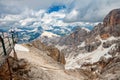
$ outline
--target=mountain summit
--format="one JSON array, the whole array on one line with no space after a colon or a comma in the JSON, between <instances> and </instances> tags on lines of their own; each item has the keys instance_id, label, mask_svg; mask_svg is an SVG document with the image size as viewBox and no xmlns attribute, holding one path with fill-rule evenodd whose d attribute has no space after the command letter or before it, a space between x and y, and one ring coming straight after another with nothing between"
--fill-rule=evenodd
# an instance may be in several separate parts
<instances>
[{"instance_id":1,"label":"mountain summit","mask_svg":"<svg viewBox=\"0 0 120 80\"><path fill-rule=\"evenodd\" d=\"M115 26L119 24L120 24L120 9L115 9L111 11L110 12L105 18L104 17L103 23L105 27L108 26Z\"/></svg>"}]
</instances>

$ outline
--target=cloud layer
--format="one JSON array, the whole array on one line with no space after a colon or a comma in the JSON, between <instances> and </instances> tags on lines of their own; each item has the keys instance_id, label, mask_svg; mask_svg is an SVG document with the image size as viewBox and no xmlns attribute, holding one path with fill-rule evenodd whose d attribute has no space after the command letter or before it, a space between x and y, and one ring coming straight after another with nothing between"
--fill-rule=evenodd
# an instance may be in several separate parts
<instances>
[{"instance_id":1,"label":"cloud layer","mask_svg":"<svg viewBox=\"0 0 120 80\"><path fill-rule=\"evenodd\" d=\"M1 17L6 14L19 14L23 12L27 9L30 10L34 10L39 11L41 9L45 9L45 10L49 8L49 7L53 5L58 4L58 5L61 4L66 6L66 15L64 19L65 22L76 22L81 21L85 22L85 21L89 22L93 22L102 21L106 14L111 10L116 8L120 8L120 0L0 0L0 15Z\"/></svg>"},{"instance_id":2,"label":"cloud layer","mask_svg":"<svg viewBox=\"0 0 120 80\"><path fill-rule=\"evenodd\" d=\"M69 11L66 17L65 16L65 21L73 21L72 19L72 16L71 18L70 20L70 15L71 17L72 15L74 18L73 17L74 21L88 21L89 23L89 21L93 22L102 21L106 14L111 10L116 8L120 8L120 1L118 0L74 0L71 5L73 5L68 7L73 7L70 11L70 13ZM75 14L76 13L78 14Z\"/></svg>"}]
</instances>

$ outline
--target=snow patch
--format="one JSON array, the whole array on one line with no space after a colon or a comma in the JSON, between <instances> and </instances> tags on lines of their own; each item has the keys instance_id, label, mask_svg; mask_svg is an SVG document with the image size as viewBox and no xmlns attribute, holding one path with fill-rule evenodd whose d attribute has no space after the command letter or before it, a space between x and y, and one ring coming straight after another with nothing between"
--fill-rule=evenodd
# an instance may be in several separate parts
<instances>
[{"instance_id":1,"label":"snow patch","mask_svg":"<svg viewBox=\"0 0 120 80\"><path fill-rule=\"evenodd\" d=\"M88 28L82 27L82 29L88 32L90 32L90 30Z\"/></svg>"},{"instance_id":2,"label":"snow patch","mask_svg":"<svg viewBox=\"0 0 120 80\"><path fill-rule=\"evenodd\" d=\"M66 61L67 64L65 65L65 69L71 69L80 68L82 64L86 63L85 62L93 64L92 63L99 61L102 56L106 57L107 58L112 57L112 56L108 54L108 51L112 49L115 45L114 43L111 47L107 48L103 48L101 44L95 51L86 53L78 53L79 55L75 58L67 58Z\"/></svg>"},{"instance_id":3,"label":"snow patch","mask_svg":"<svg viewBox=\"0 0 120 80\"><path fill-rule=\"evenodd\" d=\"M50 32L44 31L41 35L41 37L47 36L49 38L55 37L59 36Z\"/></svg>"},{"instance_id":4,"label":"snow patch","mask_svg":"<svg viewBox=\"0 0 120 80\"><path fill-rule=\"evenodd\" d=\"M78 49L80 47L84 47L85 46L85 42L82 42L79 46L78 44Z\"/></svg>"},{"instance_id":5,"label":"snow patch","mask_svg":"<svg viewBox=\"0 0 120 80\"><path fill-rule=\"evenodd\" d=\"M29 49L19 44L16 44L15 46L15 50L20 51L24 51L29 52Z\"/></svg>"},{"instance_id":6,"label":"snow patch","mask_svg":"<svg viewBox=\"0 0 120 80\"><path fill-rule=\"evenodd\" d=\"M61 51L61 50L66 48L68 46L62 45L64 46L56 45L57 48Z\"/></svg>"}]
</instances>

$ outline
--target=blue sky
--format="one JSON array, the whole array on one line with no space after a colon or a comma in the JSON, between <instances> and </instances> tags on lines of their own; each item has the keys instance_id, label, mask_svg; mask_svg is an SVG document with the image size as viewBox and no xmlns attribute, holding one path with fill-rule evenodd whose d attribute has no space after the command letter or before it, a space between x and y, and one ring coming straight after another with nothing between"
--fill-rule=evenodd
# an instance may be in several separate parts
<instances>
[{"instance_id":1,"label":"blue sky","mask_svg":"<svg viewBox=\"0 0 120 80\"><path fill-rule=\"evenodd\" d=\"M47 10L48 13L57 12L63 9L66 9L66 6L62 4L58 4L60 5L54 5L50 6Z\"/></svg>"}]
</instances>

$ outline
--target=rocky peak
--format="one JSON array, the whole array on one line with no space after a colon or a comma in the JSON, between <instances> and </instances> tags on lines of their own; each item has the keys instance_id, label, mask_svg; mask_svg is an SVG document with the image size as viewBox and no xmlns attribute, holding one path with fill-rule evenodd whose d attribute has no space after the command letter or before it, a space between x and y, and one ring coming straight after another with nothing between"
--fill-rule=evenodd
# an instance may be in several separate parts
<instances>
[{"instance_id":1,"label":"rocky peak","mask_svg":"<svg viewBox=\"0 0 120 80\"><path fill-rule=\"evenodd\" d=\"M115 9L113 10L104 18L103 23L105 27L110 26L114 26L120 24L120 9Z\"/></svg>"},{"instance_id":2,"label":"rocky peak","mask_svg":"<svg viewBox=\"0 0 120 80\"><path fill-rule=\"evenodd\" d=\"M86 30L81 28L77 28L76 31L75 31L69 35L61 38L59 42L61 46L62 45L70 45L75 46L81 44L79 43L85 40L85 38L89 32Z\"/></svg>"},{"instance_id":3,"label":"rocky peak","mask_svg":"<svg viewBox=\"0 0 120 80\"><path fill-rule=\"evenodd\" d=\"M100 35L102 39L106 39L111 36L119 37L120 35L120 30L119 32L120 28L120 9L115 9L111 11L110 12L104 19L103 22L103 26L101 30L100 31Z\"/></svg>"}]
</instances>

